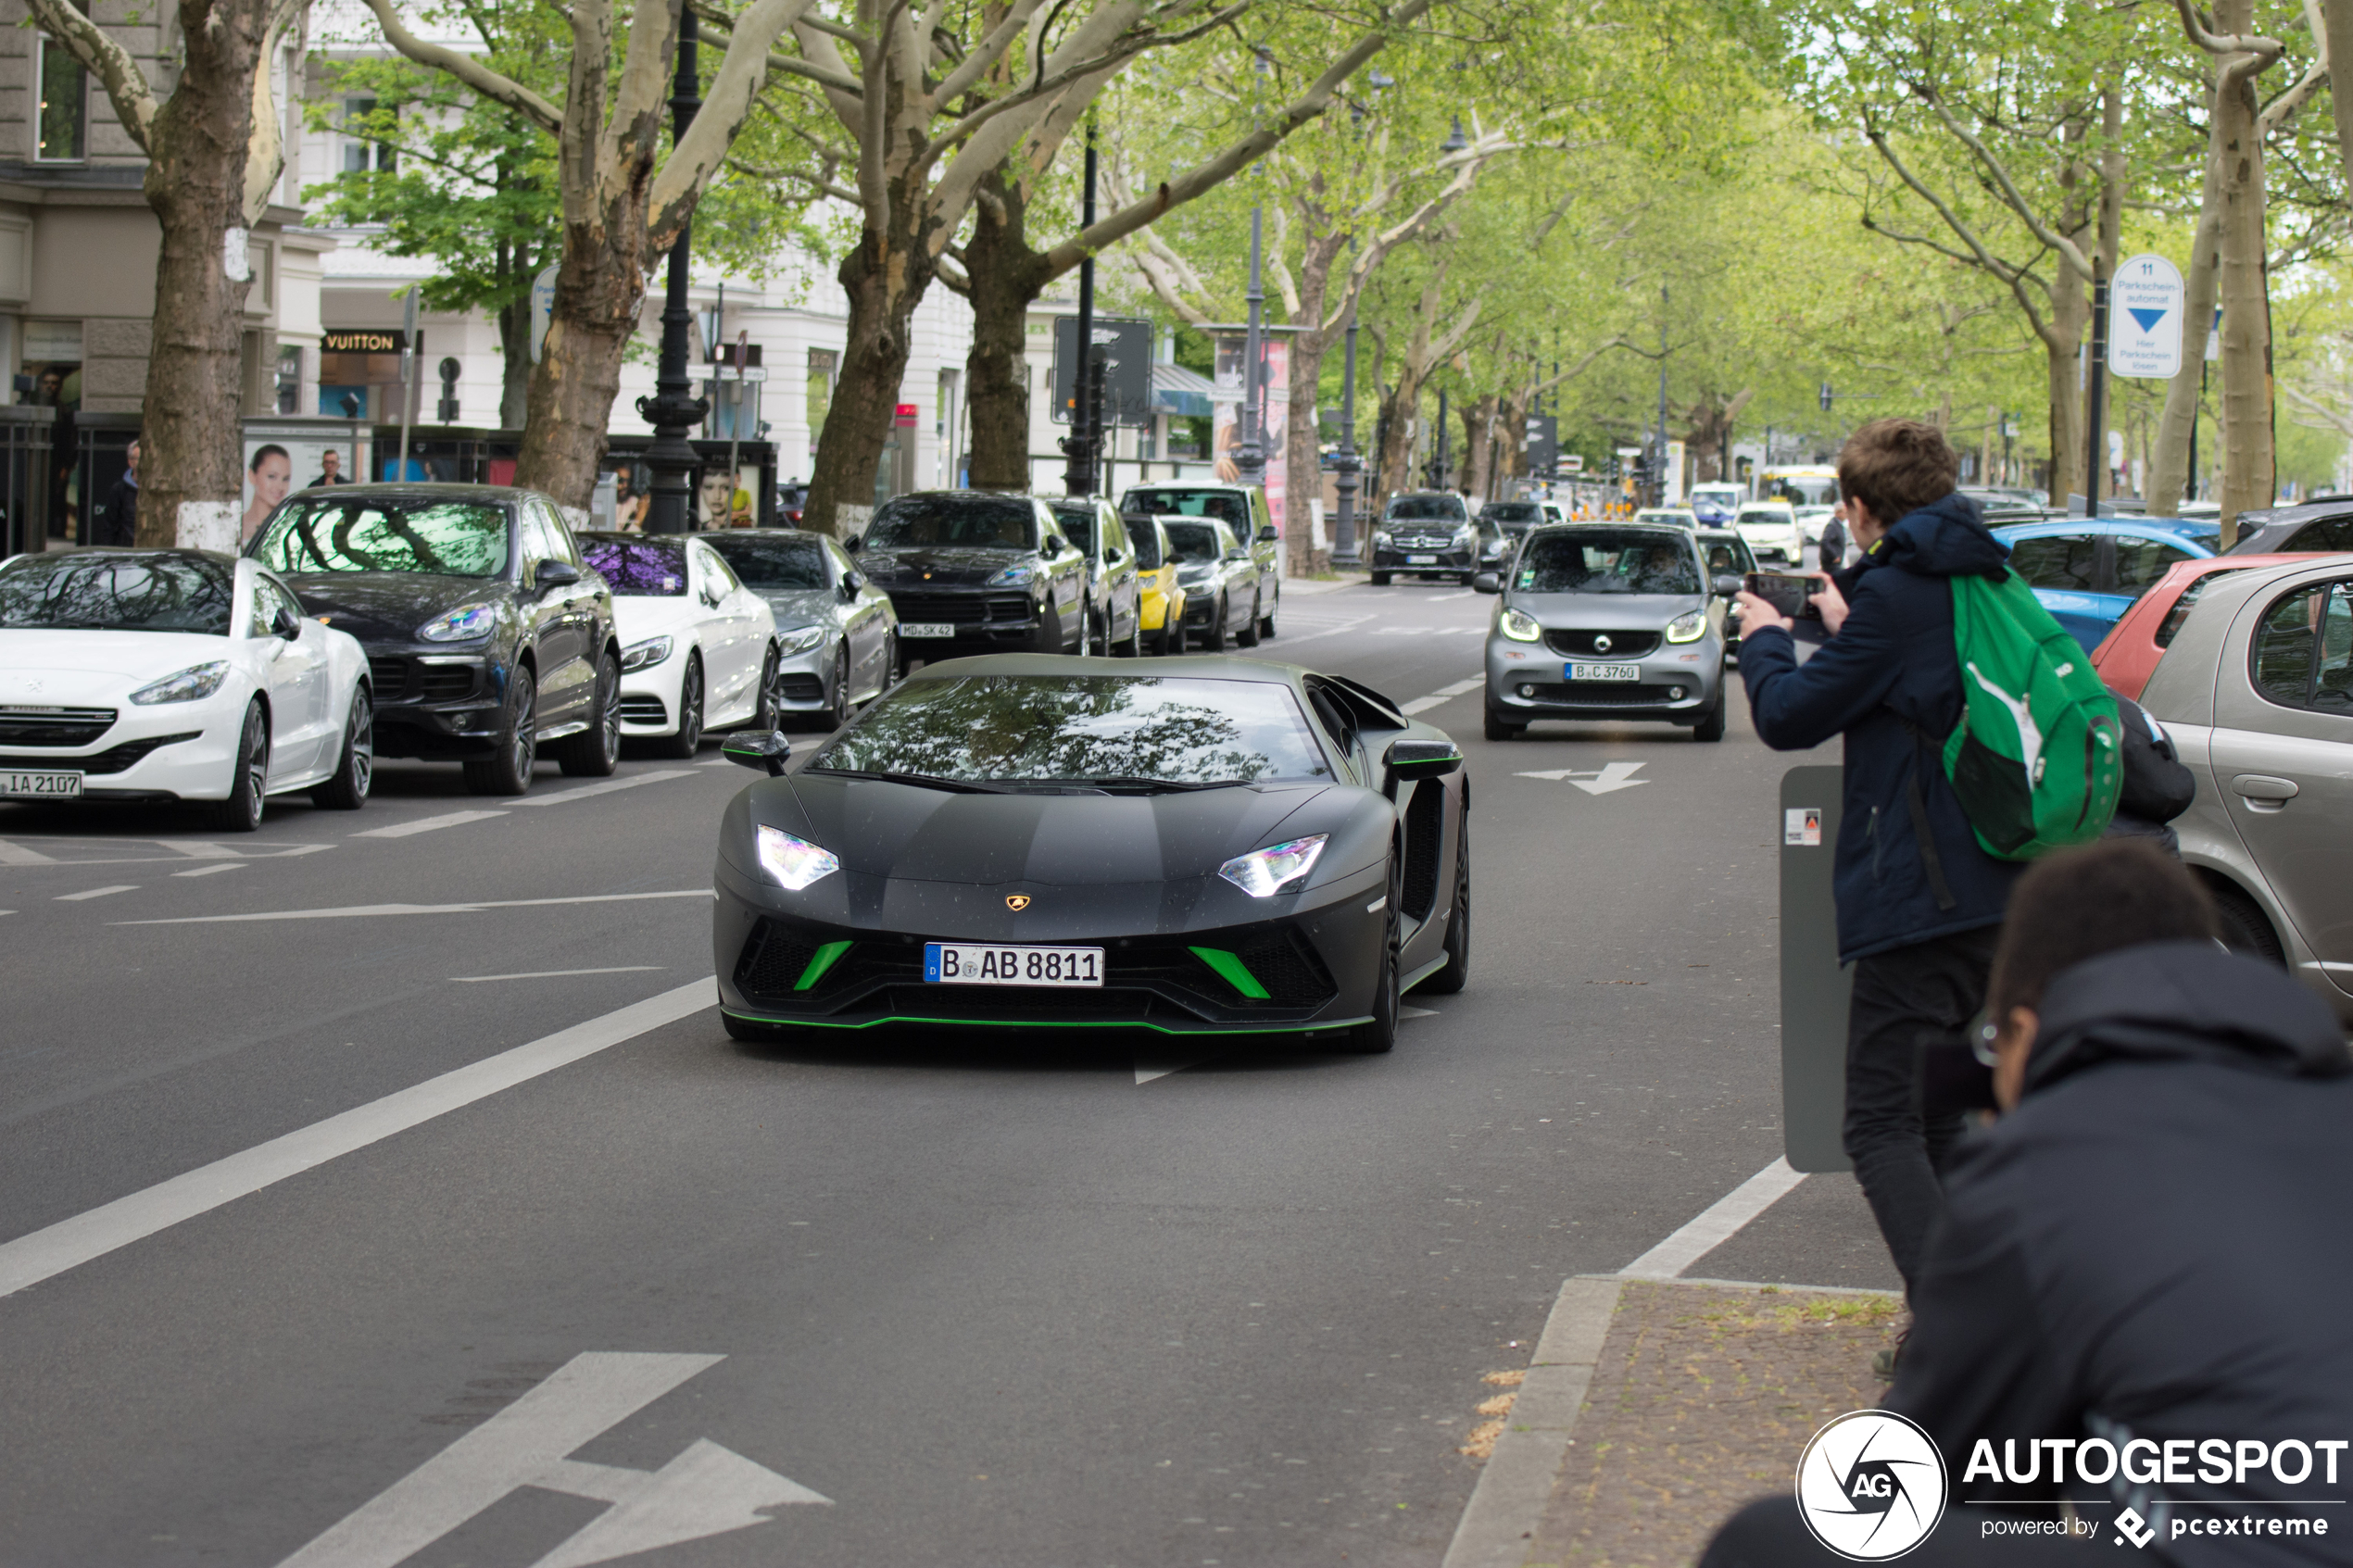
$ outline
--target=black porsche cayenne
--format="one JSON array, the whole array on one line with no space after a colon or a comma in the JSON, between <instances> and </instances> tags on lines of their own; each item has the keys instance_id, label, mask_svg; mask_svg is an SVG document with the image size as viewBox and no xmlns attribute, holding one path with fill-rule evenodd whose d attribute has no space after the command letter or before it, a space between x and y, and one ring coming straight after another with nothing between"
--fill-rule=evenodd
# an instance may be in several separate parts
<instances>
[{"instance_id":1,"label":"black porsche cayenne","mask_svg":"<svg viewBox=\"0 0 2353 1568\"><path fill-rule=\"evenodd\" d=\"M1147 1029L1168 1034L1302 1034L1355 1051L1390 1048L1405 988L1460 989L1470 961L1466 786L1453 742L1362 686L1302 670L1214 656L1137 662L1014 655L928 665L787 772L782 734L731 738L729 758L776 773L739 793L723 816L715 876L714 950L725 1025L739 1039L900 1022Z\"/></svg>"},{"instance_id":2,"label":"black porsche cayenne","mask_svg":"<svg viewBox=\"0 0 2353 1568\"><path fill-rule=\"evenodd\" d=\"M527 791L543 744L569 774L611 774L619 754L620 654L610 587L583 560L552 500L532 490L472 485L375 484L298 491L273 512L245 549L291 585L307 613L358 638L369 656L377 755L459 760L470 791L518 796Z\"/></svg>"},{"instance_id":3,"label":"black porsche cayenne","mask_svg":"<svg viewBox=\"0 0 2353 1568\"><path fill-rule=\"evenodd\" d=\"M994 651L1063 652L1079 647L1086 625L1086 557L1063 534L1047 505L1031 497L977 491L934 491L902 495L879 507L853 547L868 579L888 595L898 617L901 657L926 661Z\"/></svg>"}]
</instances>

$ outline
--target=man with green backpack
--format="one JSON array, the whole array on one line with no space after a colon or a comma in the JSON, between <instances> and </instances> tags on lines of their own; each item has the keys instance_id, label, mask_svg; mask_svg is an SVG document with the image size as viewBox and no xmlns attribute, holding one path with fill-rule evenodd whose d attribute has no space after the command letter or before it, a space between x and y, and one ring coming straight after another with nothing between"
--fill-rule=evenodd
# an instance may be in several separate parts
<instances>
[{"instance_id":1,"label":"man with green backpack","mask_svg":"<svg viewBox=\"0 0 2353 1568\"><path fill-rule=\"evenodd\" d=\"M1919 421L1887 419L1861 427L1841 449L1839 480L1848 523L1865 554L1815 597L1828 638L1801 666L1789 621L1756 595L1742 594L1741 666L1756 733L1773 749L1805 749L1844 736L1843 801L1834 877L1841 961L1854 965L1843 1142L1898 1269L1909 1284L1942 1202L1937 1169L1960 1130L1958 1116L1923 1117L1919 1067L1928 1048L1957 1043L1981 1006L2004 908L2024 861L2055 847L2098 838L2114 812L2120 776L2118 713L2080 647L2007 567L2007 549L1986 530L1974 503L1955 492L1959 462L1940 431Z\"/></svg>"}]
</instances>

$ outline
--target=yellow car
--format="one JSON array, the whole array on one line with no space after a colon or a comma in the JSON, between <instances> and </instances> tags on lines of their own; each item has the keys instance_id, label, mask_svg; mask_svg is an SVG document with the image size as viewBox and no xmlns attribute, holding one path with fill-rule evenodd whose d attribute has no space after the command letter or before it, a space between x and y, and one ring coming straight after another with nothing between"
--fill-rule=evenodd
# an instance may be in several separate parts
<instances>
[{"instance_id":1,"label":"yellow car","mask_svg":"<svg viewBox=\"0 0 2353 1568\"><path fill-rule=\"evenodd\" d=\"M1130 517L1124 520L1136 553L1142 634L1156 654L1170 655L1182 653L1185 635L1182 621L1187 596L1177 581L1178 564L1164 526L1158 518Z\"/></svg>"}]
</instances>

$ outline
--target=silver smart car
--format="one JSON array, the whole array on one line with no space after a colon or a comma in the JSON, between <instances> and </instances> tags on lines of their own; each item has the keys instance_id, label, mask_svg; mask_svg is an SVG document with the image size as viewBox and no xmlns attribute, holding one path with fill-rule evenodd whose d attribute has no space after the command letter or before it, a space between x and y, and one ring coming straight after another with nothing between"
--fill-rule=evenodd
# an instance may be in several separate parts
<instances>
[{"instance_id":1,"label":"silver smart car","mask_svg":"<svg viewBox=\"0 0 2353 1568\"><path fill-rule=\"evenodd\" d=\"M870 583L835 540L818 533L780 529L716 531L697 534L723 557L742 583L773 608L782 657L778 667L780 711L832 729L845 722L857 705L879 696L895 679L899 621L888 596Z\"/></svg>"},{"instance_id":2,"label":"silver smart car","mask_svg":"<svg viewBox=\"0 0 2353 1568\"><path fill-rule=\"evenodd\" d=\"M1490 741L1514 740L1535 720L1647 720L1690 726L1698 741L1718 742L1725 733L1726 617L1730 600L1742 584L1735 575L1709 576L1699 545L1688 528L1626 523L1554 525L1531 530L1505 576L1481 572L1476 586L1502 596L1486 645L1485 733Z\"/></svg>"}]
</instances>

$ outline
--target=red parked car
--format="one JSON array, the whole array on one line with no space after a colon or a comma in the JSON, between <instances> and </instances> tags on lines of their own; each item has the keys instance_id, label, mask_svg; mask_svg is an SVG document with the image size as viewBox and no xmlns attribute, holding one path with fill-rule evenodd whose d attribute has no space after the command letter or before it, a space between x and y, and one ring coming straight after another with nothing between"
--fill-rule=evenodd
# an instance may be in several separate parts
<instances>
[{"instance_id":1,"label":"red parked car","mask_svg":"<svg viewBox=\"0 0 2353 1568\"><path fill-rule=\"evenodd\" d=\"M2108 687L2135 702L2208 581L2221 571L2291 564L2326 552L2288 553L2228 555L2177 562L2120 617L2092 654L2092 663Z\"/></svg>"}]
</instances>

